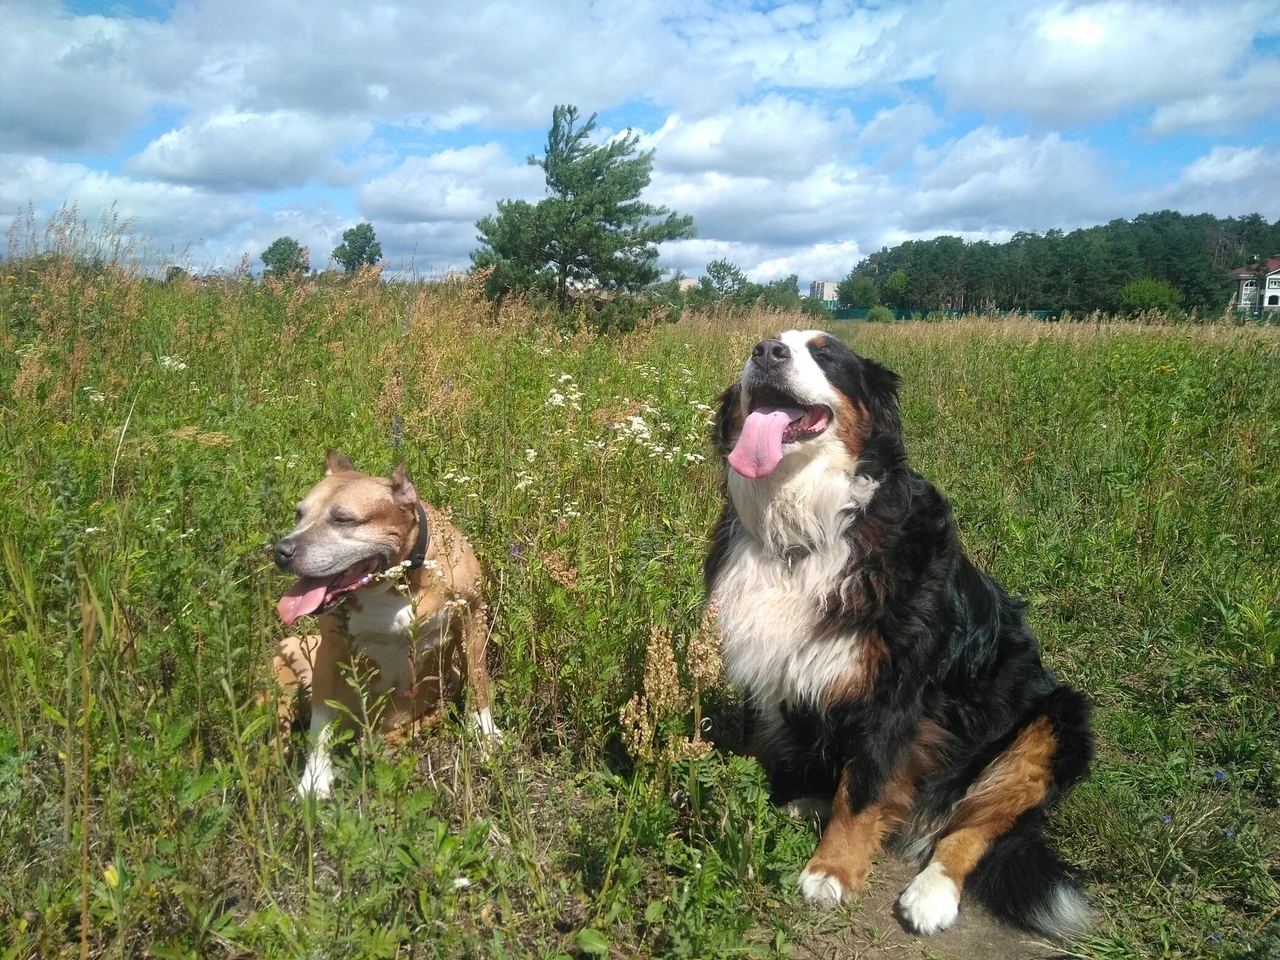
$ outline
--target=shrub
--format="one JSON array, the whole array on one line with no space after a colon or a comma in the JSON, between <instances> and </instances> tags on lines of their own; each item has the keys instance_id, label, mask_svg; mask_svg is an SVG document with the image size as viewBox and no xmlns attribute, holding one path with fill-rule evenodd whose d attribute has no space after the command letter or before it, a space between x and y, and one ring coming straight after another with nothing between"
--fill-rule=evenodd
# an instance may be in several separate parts
<instances>
[{"instance_id":1,"label":"shrub","mask_svg":"<svg viewBox=\"0 0 1280 960\"><path fill-rule=\"evenodd\" d=\"M1129 282L1120 291L1121 310L1129 315L1150 311L1157 311L1175 315L1180 314L1181 294L1170 282L1149 278L1143 278Z\"/></svg>"}]
</instances>

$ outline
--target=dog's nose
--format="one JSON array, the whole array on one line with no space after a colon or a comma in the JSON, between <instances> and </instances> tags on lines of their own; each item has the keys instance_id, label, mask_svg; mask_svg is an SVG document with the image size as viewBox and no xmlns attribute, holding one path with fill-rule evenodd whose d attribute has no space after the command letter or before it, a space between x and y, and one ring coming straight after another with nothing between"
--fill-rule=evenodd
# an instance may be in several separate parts
<instances>
[{"instance_id":1,"label":"dog's nose","mask_svg":"<svg viewBox=\"0 0 1280 960\"><path fill-rule=\"evenodd\" d=\"M754 362L766 370L791 358L791 350L786 344L777 339L765 339L754 346L751 357Z\"/></svg>"},{"instance_id":2,"label":"dog's nose","mask_svg":"<svg viewBox=\"0 0 1280 960\"><path fill-rule=\"evenodd\" d=\"M277 565L280 569L285 569L294 556L296 547L294 542L288 538L284 538L277 542L274 548L274 558Z\"/></svg>"}]
</instances>

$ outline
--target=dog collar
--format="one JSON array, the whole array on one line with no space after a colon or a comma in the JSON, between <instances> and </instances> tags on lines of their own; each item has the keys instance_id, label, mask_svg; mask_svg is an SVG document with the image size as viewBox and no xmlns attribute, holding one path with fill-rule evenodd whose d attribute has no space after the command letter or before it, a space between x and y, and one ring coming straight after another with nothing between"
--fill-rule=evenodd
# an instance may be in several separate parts
<instances>
[{"instance_id":1,"label":"dog collar","mask_svg":"<svg viewBox=\"0 0 1280 960\"><path fill-rule=\"evenodd\" d=\"M412 570L420 568L424 565L429 542L430 526L428 517L422 504L419 500L416 505L418 517L418 529L416 541L413 549L408 558L408 569Z\"/></svg>"}]
</instances>

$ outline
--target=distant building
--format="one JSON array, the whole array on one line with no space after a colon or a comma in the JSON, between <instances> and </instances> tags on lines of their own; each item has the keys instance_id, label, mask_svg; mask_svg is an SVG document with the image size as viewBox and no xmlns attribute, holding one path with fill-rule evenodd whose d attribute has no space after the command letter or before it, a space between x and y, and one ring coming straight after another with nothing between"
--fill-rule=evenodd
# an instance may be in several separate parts
<instances>
[{"instance_id":1,"label":"distant building","mask_svg":"<svg viewBox=\"0 0 1280 960\"><path fill-rule=\"evenodd\" d=\"M681 293L686 292L699 286L699 282L697 279L690 277L683 277L678 282L678 288Z\"/></svg>"},{"instance_id":2,"label":"distant building","mask_svg":"<svg viewBox=\"0 0 1280 960\"><path fill-rule=\"evenodd\" d=\"M816 299L822 301L829 309L835 309L838 303L837 281L816 280L811 282L809 295L810 299Z\"/></svg>"},{"instance_id":3,"label":"distant building","mask_svg":"<svg viewBox=\"0 0 1280 960\"><path fill-rule=\"evenodd\" d=\"M1280 310L1280 255L1269 258L1265 263L1259 263L1254 266L1236 269L1229 275L1235 286L1233 299L1236 309L1254 312Z\"/></svg>"}]
</instances>

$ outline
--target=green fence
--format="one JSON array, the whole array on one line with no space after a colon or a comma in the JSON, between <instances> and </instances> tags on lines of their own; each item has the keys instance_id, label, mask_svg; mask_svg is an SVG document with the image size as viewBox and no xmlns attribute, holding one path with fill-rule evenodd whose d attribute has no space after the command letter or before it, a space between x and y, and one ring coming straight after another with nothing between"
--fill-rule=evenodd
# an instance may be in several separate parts
<instances>
[{"instance_id":1,"label":"green fence","mask_svg":"<svg viewBox=\"0 0 1280 960\"><path fill-rule=\"evenodd\" d=\"M900 308L889 310L897 321L948 319L975 314L995 315L1016 318L1029 318L1039 320L1057 320L1061 315L1061 310L1012 311L996 311L990 312L967 310L928 310L920 308ZM871 308L838 308L833 311L835 320L866 320Z\"/></svg>"}]
</instances>

